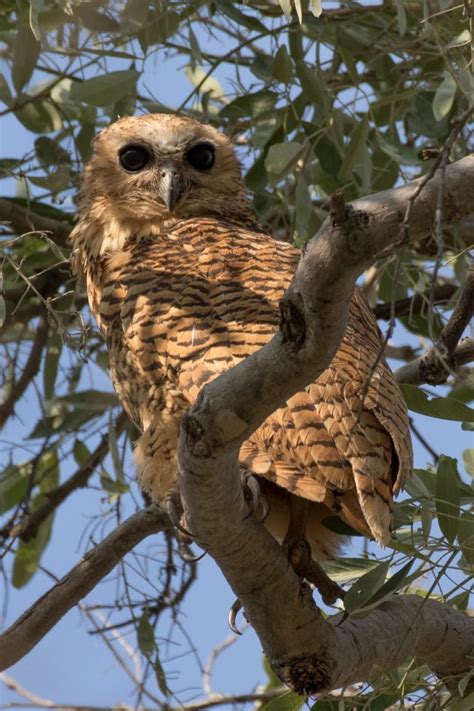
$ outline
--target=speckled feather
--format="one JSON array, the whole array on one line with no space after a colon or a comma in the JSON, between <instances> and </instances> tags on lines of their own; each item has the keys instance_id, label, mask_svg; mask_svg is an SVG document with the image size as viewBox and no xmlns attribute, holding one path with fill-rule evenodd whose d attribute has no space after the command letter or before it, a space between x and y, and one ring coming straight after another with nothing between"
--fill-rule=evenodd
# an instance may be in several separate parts
<instances>
[{"instance_id":1,"label":"speckled feather","mask_svg":"<svg viewBox=\"0 0 474 711\"><path fill-rule=\"evenodd\" d=\"M278 329L278 304L292 278L299 256L298 250L265 234L255 221L240 176L239 165L226 138L212 128L184 118L154 115L119 121L98 136L94 156L85 177L79 222L72 235L77 269L85 276L90 305L108 345L112 382L128 414L142 432L135 451L140 483L157 500L161 500L176 482L176 449L180 420L205 384L265 344ZM361 293L355 290L344 340L331 365L315 382L291 398L284 407L274 412L241 448L241 467L265 479L264 489L273 509L265 524L279 540L283 539L288 519L288 495L297 495L313 502L306 530L315 558L333 554L339 540L320 523L333 511L358 531L386 544L390 536L393 497L411 470L411 448L405 403L383 356L373 369L383 343L375 320ZM172 216L158 200L152 201L154 181L140 182L120 171L115 154L124 141L142 140L154 147L157 166L172 147L174 156L181 155L191 140L211 140L216 147L216 165L204 176L191 174L184 194ZM361 397L370 374L370 381L363 403Z\"/></svg>"}]
</instances>

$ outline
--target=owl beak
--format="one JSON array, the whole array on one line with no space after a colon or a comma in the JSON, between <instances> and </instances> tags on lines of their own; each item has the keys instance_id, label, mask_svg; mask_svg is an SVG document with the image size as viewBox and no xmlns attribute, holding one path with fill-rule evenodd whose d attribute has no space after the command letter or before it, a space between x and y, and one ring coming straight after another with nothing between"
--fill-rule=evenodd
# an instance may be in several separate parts
<instances>
[{"instance_id":1,"label":"owl beak","mask_svg":"<svg viewBox=\"0 0 474 711\"><path fill-rule=\"evenodd\" d=\"M163 168L161 171L159 190L159 196L170 213L175 207L183 192L184 186L180 172L175 166Z\"/></svg>"}]
</instances>

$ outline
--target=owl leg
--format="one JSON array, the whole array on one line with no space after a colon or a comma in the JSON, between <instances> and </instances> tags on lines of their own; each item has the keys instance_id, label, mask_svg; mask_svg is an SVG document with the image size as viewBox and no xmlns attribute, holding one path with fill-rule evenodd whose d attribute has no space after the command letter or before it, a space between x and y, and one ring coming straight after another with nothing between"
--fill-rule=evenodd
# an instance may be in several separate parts
<instances>
[{"instance_id":1,"label":"owl leg","mask_svg":"<svg viewBox=\"0 0 474 711\"><path fill-rule=\"evenodd\" d=\"M317 589L325 604L331 605L338 599L344 597L345 591L336 583L330 579L323 569L312 557L311 548L305 536L306 526L310 502L297 496L291 496L289 501L290 519L288 527L282 546L287 551L288 559L298 576L305 579Z\"/></svg>"}]
</instances>

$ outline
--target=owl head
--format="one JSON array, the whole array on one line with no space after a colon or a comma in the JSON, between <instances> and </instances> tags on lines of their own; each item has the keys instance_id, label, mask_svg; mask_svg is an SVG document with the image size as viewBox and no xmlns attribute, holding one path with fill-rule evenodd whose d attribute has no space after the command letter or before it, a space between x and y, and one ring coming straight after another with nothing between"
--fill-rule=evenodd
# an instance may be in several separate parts
<instances>
[{"instance_id":1,"label":"owl head","mask_svg":"<svg viewBox=\"0 0 474 711\"><path fill-rule=\"evenodd\" d=\"M113 209L115 219L131 220L162 221L171 217L181 218L212 215L227 216L234 210L248 207L248 200L241 176L240 166L229 139L211 126L186 117L168 114L152 114L120 119L99 133L93 143L93 155L85 171L81 193L81 210L95 206L97 217L101 211L105 214Z\"/></svg>"}]
</instances>

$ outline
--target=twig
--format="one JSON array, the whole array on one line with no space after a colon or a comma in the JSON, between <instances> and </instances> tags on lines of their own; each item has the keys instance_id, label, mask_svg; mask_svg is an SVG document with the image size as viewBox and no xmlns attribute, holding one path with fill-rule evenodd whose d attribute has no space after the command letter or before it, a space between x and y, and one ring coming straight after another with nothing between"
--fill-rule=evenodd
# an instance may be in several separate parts
<instances>
[{"instance_id":1,"label":"twig","mask_svg":"<svg viewBox=\"0 0 474 711\"><path fill-rule=\"evenodd\" d=\"M33 693L26 689L17 681L12 677L3 672L0 675L0 679L10 690L15 692L20 696L39 707L51 708L55 706L54 702L48 699L45 699Z\"/></svg>"},{"instance_id":2,"label":"twig","mask_svg":"<svg viewBox=\"0 0 474 711\"><path fill-rule=\"evenodd\" d=\"M396 371L395 375L398 382L416 384L426 383L436 385L445 383L449 375L455 372L457 368L474 360L474 343L473 339L467 339L459 345L458 344L474 313L474 265L471 265L467 279L458 300L448 321L444 327L437 343L424 354Z\"/></svg>"}]
</instances>

